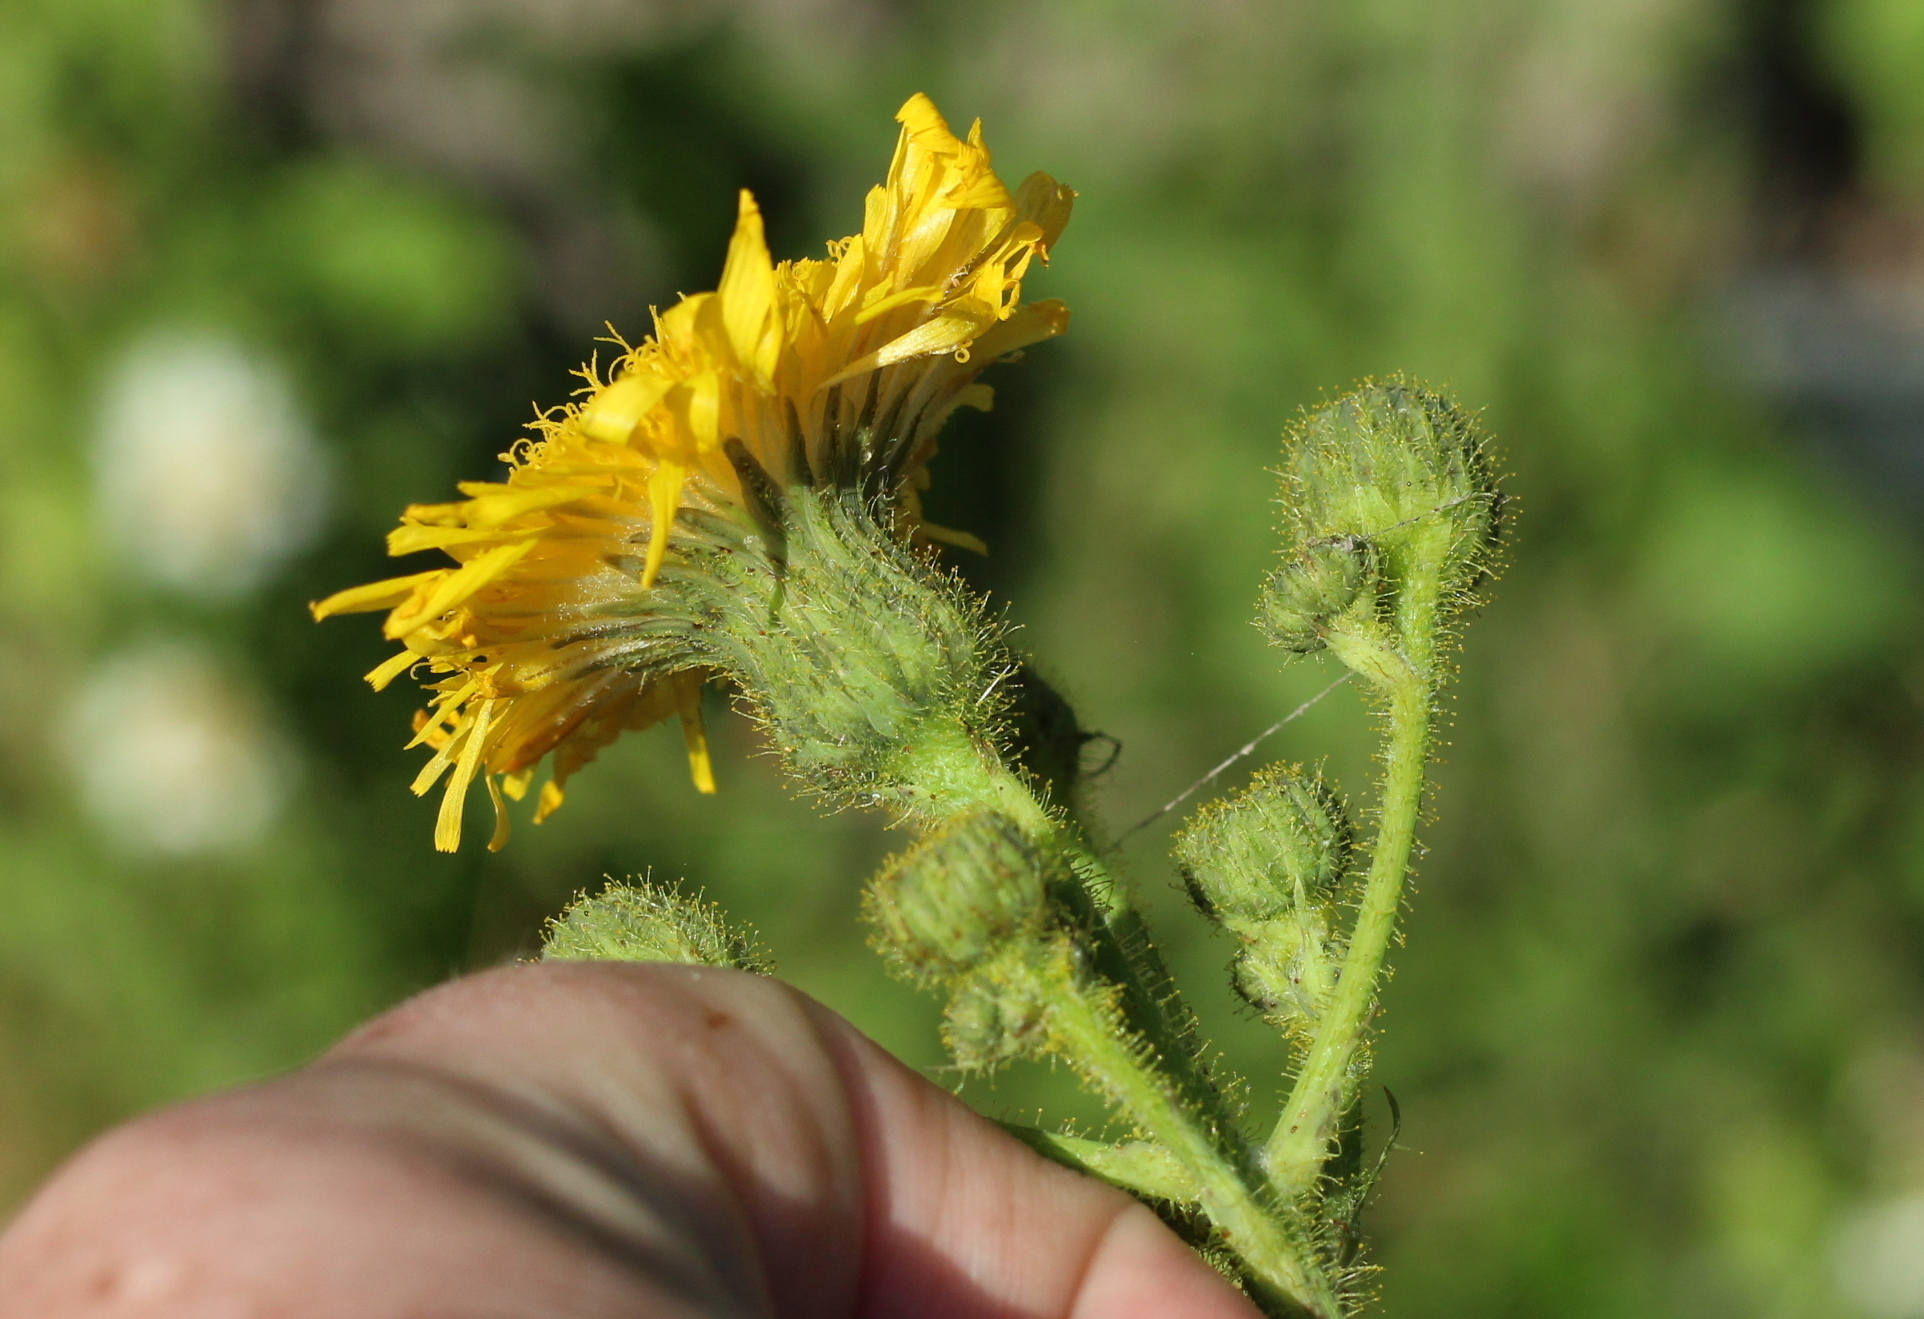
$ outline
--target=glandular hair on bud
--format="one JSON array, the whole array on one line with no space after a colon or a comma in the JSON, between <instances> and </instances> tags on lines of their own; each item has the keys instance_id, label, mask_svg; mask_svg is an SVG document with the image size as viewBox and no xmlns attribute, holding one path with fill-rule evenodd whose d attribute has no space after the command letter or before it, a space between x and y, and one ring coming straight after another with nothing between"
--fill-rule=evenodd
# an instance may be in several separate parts
<instances>
[{"instance_id":1,"label":"glandular hair on bud","mask_svg":"<svg viewBox=\"0 0 1924 1319\"><path fill-rule=\"evenodd\" d=\"M1281 474L1284 515L1284 573L1322 546L1367 541L1392 588L1404 578L1415 554L1436 561L1443 598L1456 601L1487 569L1496 538L1501 502L1486 443L1471 417L1442 395L1401 379L1369 384L1313 412L1288 437Z\"/></svg>"},{"instance_id":2,"label":"glandular hair on bud","mask_svg":"<svg viewBox=\"0 0 1924 1319\"><path fill-rule=\"evenodd\" d=\"M605 960L679 963L733 968L763 974L773 974L773 961L752 936L730 928L716 906L644 880L634 885L611 882L597 895L581 895L559 916L550 921L544 931L543 960Z\"/></svg>"},{"instance_id":3,"label":"glandular hair on bud","mask_svg":"<svg viewBox=\"0 0 1924 1319\"><path fill-rule=\"evenodd\" d=\"M1372 568L1369 543L1353 536L1304 546L1272 571L1264 581L1259 604L1261 625L1274 644L1298 653L1309 653L1325 646L1325 631L1331 622L1358 606L1369 607L1365 588L1371 588Z\"/></svg>"},{"instance_id":4,"label":"glandular hair on bud","mask_svg":"<svg viewBox=\"0 0 1924 1319\"><path fill-rule=\"evenodd\" d=\"M1275 766L1258 773L1240 794L1201 808L1175 843L1175 853L1197 905L1225 923L1271 920L1312 903L1325 901L1348 868L1355 834L1339 797L1319 776L1305 775L1298 767Z\"/></svg>"},{"instance_id":5,"label":"glandular hair on bud","mask_svg":"<svg viewBox=\"0 0 1924 1319\"><path fill-rule=\"evenodd\" d=\"M865 911L877 931L877 943L899 964L918 974L949 978L982 966L1010 941L1037 937L1046 924L1049 861L1010 819L993 812L977 812L957 817L887 864L869 888Z\"/></svg>"}]
</instances>

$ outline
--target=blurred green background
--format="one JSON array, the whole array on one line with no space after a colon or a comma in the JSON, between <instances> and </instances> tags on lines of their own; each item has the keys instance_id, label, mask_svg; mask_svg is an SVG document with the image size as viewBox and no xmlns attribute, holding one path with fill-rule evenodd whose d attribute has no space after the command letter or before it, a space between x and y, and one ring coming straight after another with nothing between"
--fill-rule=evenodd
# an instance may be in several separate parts
<instances>
[{"instance_id":1,"label":"blurred green background","mask_svg":"<svg viewBox=\"0 0 1924 1319\"><path fill-rule=\"evenodd\" d=\"M934 1003L884 978L854 918L859 881L892 843L878 823L793 802L741 719L714 708L722 794L697 797L672 732L631 738L580 778L564 812L495 855L430 851L432 802L408 795L410 691L371 695L358 678L387 651L368 619L309 624L303 602L387 572L379 541L401 505L488 475L536 401L555 403L605 320L633 338L678 291L713 287L740 185L761 196L778 256L851 232L894 143L894 107L923 88L961 125L980 114L1007 176L1045 168L1083 193L1054 265L1030 286L1075 308L1071 335L994 374L998 409L950 436L930 512L995 547L966 571L1005 604L1043 668L1123 751L1096 794L1111 828L1140 818L1330 677L1313 661L1284 672L1246 621L1270 549L1267 465L1294 410L1373 372L1411 371L1484 411L1520 496L1511 568L1472 631L1378 1069L1406 1118L1373 1218L1389 1316L1924 1316L1924 130L1924 11L1911 0L986 0L0 0L0 1207L99 1127L145 1107L299 1063L361 1017L445 976L526 953L543 918L605 874L679 878L757 925L788 975L920 1066L939 1065ZM1280 1049L1222 989L1229 949L1184 912L1161 856L1170 821L1131 840L1130 866L1211 1029L1269 1107ZM1264 755L1327 761L1359 798L1370 774L1368 721L1345 691L1273 740ZM1064 1075L1032 1067L966 1091L1001 1115L1094 1119Z\"/></svg>"}]
</instances>

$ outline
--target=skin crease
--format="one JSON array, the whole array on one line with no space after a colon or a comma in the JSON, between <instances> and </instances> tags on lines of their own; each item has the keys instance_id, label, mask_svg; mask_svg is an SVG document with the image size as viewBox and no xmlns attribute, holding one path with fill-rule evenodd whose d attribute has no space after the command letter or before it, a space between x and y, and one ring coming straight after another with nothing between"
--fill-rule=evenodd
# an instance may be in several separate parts
<instances>
[{"instance_id":1,"label":"skin crease","mask_svg":"<svg viewBox=\"0 0 1924 1319\"><path fill-rule=\"evenodd\" d=\"M56 1174L0 1237L0 1319L338 1319L599 1319L616 1316L916 1316L920 1319L1252 1319L1256 1311L1145 1209L1117 1190L1051 1165L882 1052L839 1017L778 981L731 971L668 965L550 964L499 969L436 988L365 1026L310 1067L277 1080L186 1104L108 1132Z\"/></svg>"}]
</instances>

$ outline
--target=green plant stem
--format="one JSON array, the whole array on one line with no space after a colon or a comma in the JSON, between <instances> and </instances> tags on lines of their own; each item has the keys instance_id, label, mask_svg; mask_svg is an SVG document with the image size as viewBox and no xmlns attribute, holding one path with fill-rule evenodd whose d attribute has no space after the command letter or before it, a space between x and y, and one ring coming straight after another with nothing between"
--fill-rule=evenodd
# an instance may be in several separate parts
<instances>
[{"instance_id":1,"label":"green plant stem","mask_svg":"<svg viewBox=\"0 0 1924 1319\"><path fill-rule=\"evenodd\" d=\"M890 778L903 786L897 789L898 807L923 822L976 810L994 810L1012 820L1040 845L1064 856L1082 883L1096 972L1119 986L1124 1020L1150 1047L1158 1065L1181 1090L1204 1120L1227 1127L1234 1124L1228 1105L1200 1061L1191 1026L1192 1017L1122 888L1073 824L1048 810L1024 781L962 727L933 718L915 733L891 767Z\"/></svg>"},{"instance_id":2,"label":"green plant stem","mask_svg":"<svg viewBox=\"0 0 1924 1319\"><path fill-rule=\"evenodd\" d=\"M1175 1166L1156 1179L1165 1195L1171 1170L1248 1268L1253 1287L1273 1312L1333 1319L1342 1312L1336 1291L1305 1244L1294 1238L1277 1208L1268 1202L1261 1167L1181 1026L1186 1014L1159 964L1143 968L1126 945L1138 921L1116 884L1074 828L1047 810L1022 780L963 728L929 721L903 749L890 773L904 812L924 820L980 808L998 810L1069 861L1089 892L1094 979L1077 973L1073 955L1062 944L1027 962L1039 998L1048 1004L1053 1044L1077 1070L1163 1151ZM1141 1157L1121 1162L1059 1137L1040 1149L1103 1176L1116 1176Z\"/></svg>"},{"instance_id":3,"label":"green plant stem","mask_svg":"<svg viewBox=\"0 0 1924 1319\"><path fill-rule=\"evenodd\" d=\"M1000 1121L1002 1129L1051 1160L1076 1169L1141 1197L1181 1205L1194 1205L1200 1198L1200 1191L1188 1173L1161 1145L1148 1141L1106 1142Z\"/></svg>"},{"instance_id":4,"label":"green plant stem","mask_svg":"<svg viewBox=\"0 0 1924 1319\"><path fill-rule=\"evenodd\" d=\"M1131 1040L1103 991L1065 974L1051 975L1044 969L1053 1040L1081 1074L1180 1165L1195 1189L1196 1201L1249 1272L1252 1289L1273 1312L1333 1319L1342 1313L1336 1289L1318 1265L1306 1242L1294 1238L1281 1215L1257 1186L1238 1131L1198 1120L1179 1088L1146 1061L1139 1045Z\"/></svg>"},{"instance_id":5,"label":"green plant stem","mask_svg":"<svg viewBox=\"0 0 1924 1319\"><path fill-rule=\"evenodd\" d=\"M1339 1119L1353 1100L1361 1079L1356 1066L1377 1006L1378 983L1394 934L1422 803L1434 718L1433 651L1438 592L1437 575L1426 556L1406 581L1399 600L1400 650L1372 637L1344 645L1332 639L1332 649L1386 696L1388 726L1379 821L1358 913L1334 992L1323 1012L1282 1113L1263 1154L1273 1186L1293 1200L1312 1190L1327 1158Z\"/></svg>"},{"instance_id":6,"label":"green plant stem","mask_svg":"<svg viewBox=\"0 0 1924 1319\"><path fill-rule=\"evenodd\" d=\"M938 715L925 719L903 745L881 777L892 785L888 803L917 824L928 824L952 816L980 810L998 811L1038 841L1056 841L1064 828L1022 780L1008 769L999 756L954 720Z\"/></svg>"}]
</instances>

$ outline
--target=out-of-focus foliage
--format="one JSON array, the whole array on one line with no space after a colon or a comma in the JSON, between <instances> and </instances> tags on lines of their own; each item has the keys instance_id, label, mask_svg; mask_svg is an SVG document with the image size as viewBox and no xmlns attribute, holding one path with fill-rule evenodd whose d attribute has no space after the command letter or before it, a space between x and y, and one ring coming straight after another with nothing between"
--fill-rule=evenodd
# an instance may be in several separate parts
<instances>
[{"instance_id":1,"label":"out-of-focus foliage","mask_svg":"<svg viewBox=\"0 0 1924 1319\"><path fill-rule=\"evenodd\" d=\"M1513 562L1471 638L1378 1066L1406 1121L1373 1215L1390 1315L1924 1316L1924 866L1918 512L1924 505L1924 251L1914 199L1924 166L1924 26L1898 0L1424 0L883 4L878 0L318 0L14 0L0 12L0 995L0 1196L14 1197L91 1130L141 1107L299 1062L359 1017L446 974L530 950L541 922L606 873L680 877L759 929L787 975L920 1065L940 1061L933 1005L886 981L854 919L858 883L889 845L875 822L790 801L742 721L716 714L720 795L696 797L671 734L633 739L580 777L563 812L498 855L430 851L432 805L407 795L409 694L358 683L385 651L370 625L307 623L302 602L386 571L379 540L401 505L487 474L536 401L555 402L604 319L633 338L652 303L714 282L740 185L760 195L778 257L848 231L894 137L891 110L918 87L960 119L980 113L1008 170L1049 169L1084 194L1039 293L1075 308L1070 336L999 372L997 412L959 428L936 467L930 515L996 548L963 569L1007 601L1044 670L1124 751L1097 794L1112 825L1136 820L1329 679L1313 660L1281 672L1248 620L1274 545L1264 469L1293 410L1366 375L1409 371L1484 409L1521 495ZM1183 912L1156 827L1131 840L1132 865L1216 1036L1257 1076L1280 1049L1221 986L1232 950ZM1364 716L1339 692L1265 748L1363 786ZM1064 1078L1037 1069L969 1094L1010 1116L1090 1114ZM268 464L299 482L205 479Z\"/></svg>"}]
</instances>

